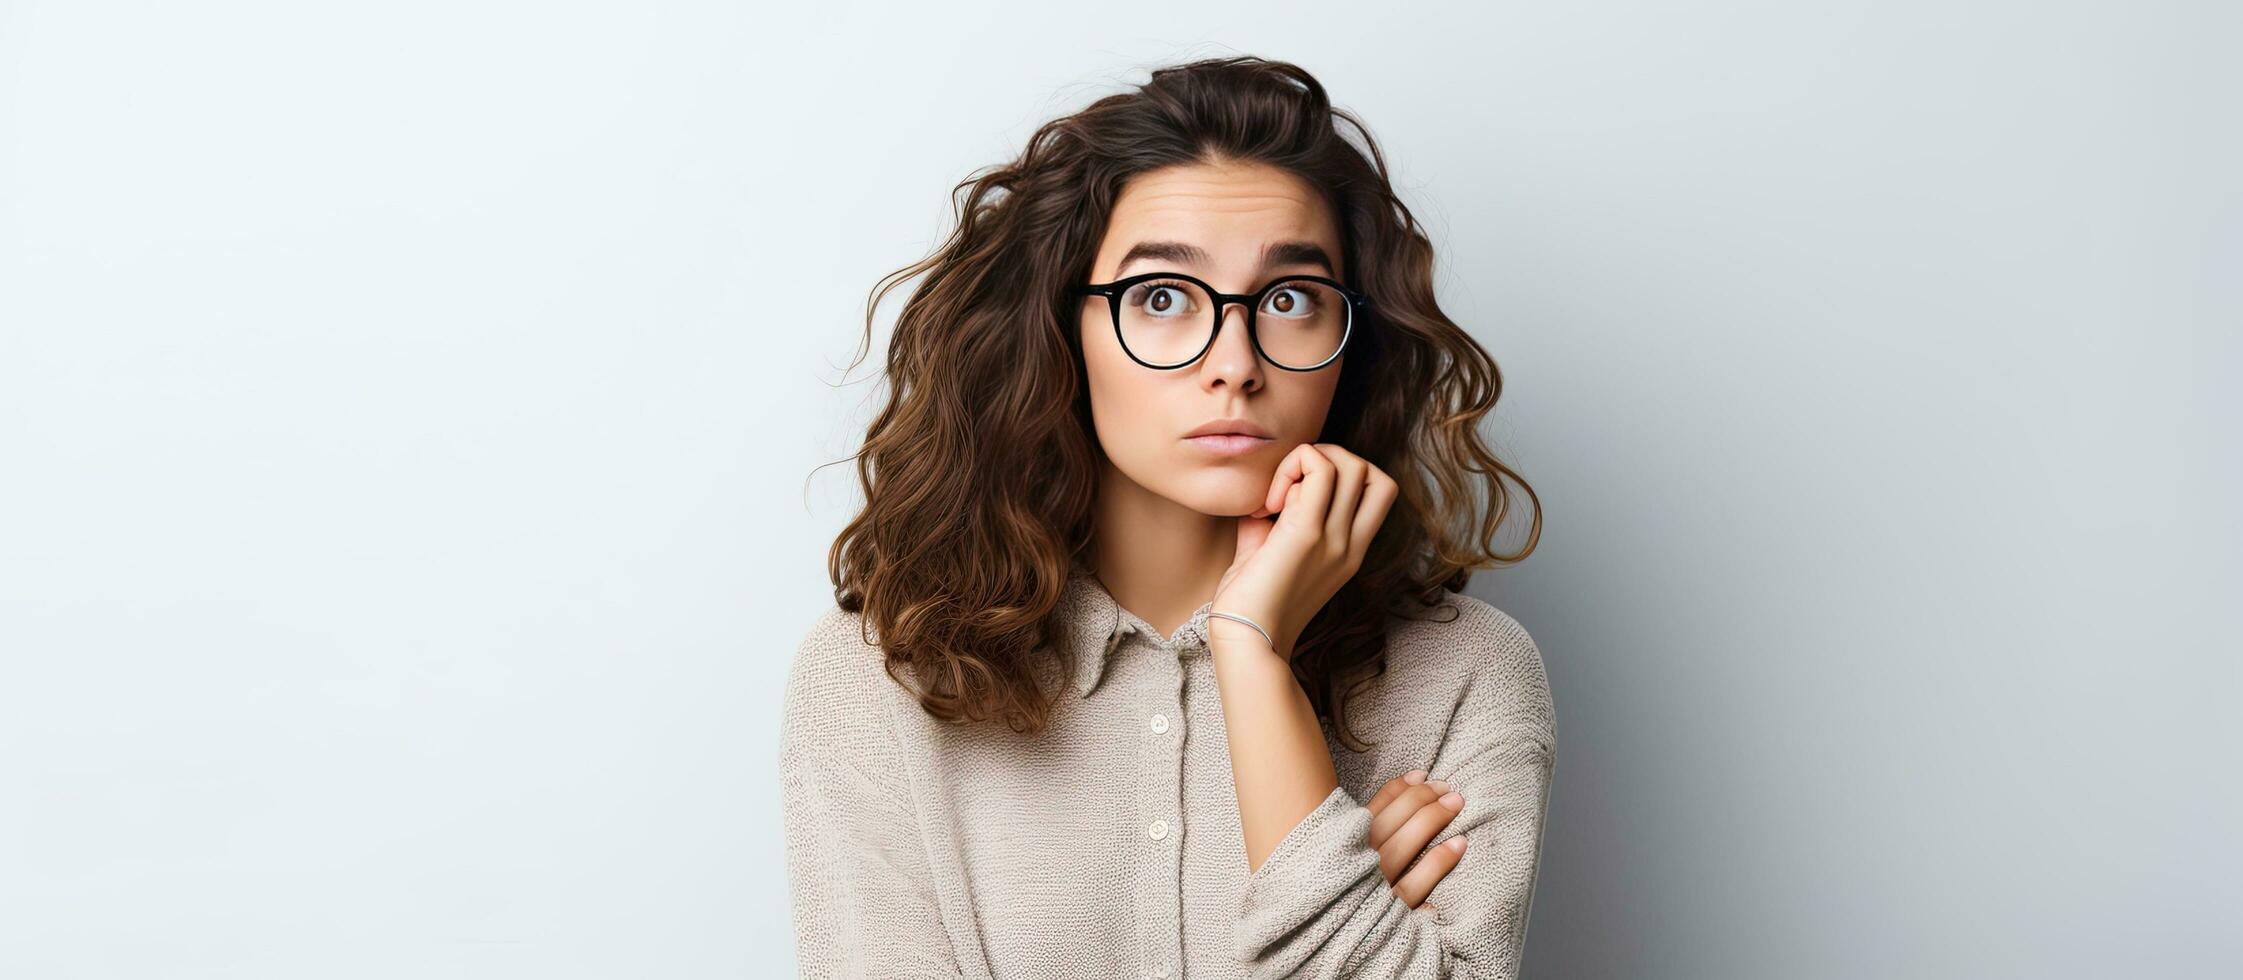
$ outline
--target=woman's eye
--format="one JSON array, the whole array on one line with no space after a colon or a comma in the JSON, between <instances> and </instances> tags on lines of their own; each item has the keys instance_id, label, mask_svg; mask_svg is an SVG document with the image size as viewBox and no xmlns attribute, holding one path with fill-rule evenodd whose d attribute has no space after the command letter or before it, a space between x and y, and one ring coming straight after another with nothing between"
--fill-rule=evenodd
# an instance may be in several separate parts
<instances>
[{"instance_id":1,"label":"woman's eye","mask_svg":"<svg viewBox=\"0 0 2243 980\"><path fill-rule=\"evenodd\" d=\"M1187 313L1191 304L1190 294L1180 286L1172 284L1152 284L1140 286L1138 298L1132 305L1143 312L1158 316L1175 316Z\"/></svg>"},{"instance_id":2,"label":"woman's eye","mask_svg":"<svg viewBox=\"0 0 2243 980\"><path fill-rule=\"evenodd\" d=\"M1272 292L1264 311L1284 316L1303 316L1315 313L1315 297L1306 289L1288 286Z\"/></svg>"}]
</instances>

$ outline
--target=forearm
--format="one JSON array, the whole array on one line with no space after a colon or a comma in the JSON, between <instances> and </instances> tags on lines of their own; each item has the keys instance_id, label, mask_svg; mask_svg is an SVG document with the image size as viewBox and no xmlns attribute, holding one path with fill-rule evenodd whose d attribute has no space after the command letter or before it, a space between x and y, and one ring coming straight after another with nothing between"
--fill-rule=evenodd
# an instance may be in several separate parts
<instances>
[{"instance_id":1,"label":"forearm","mask_svg":"<svg viewBox=\"0 0 2243 980\"><path fill-rule=\"evenodd\" d=\"M1272 651L1260 635L1242 626L1243 638L1227 629L1211 629L1210 646L1222 704L1249 873L1256 869L1296 825L1338 787L1337 776L1324 735L1308 697L1293 676L1288 661Z\"/></svg>"},{"instance_id":2,"label":"forearm","mask_svg":"<svg viewBox=\"0 0 2243 980\"><path fill-rule=\"evenodd\" d=\"M1291 770L1295 780L1310 771L1328 772L1328 744L1316 762L1282 761L1289 716L1257 667L1287 668L1281 659L1258 665L1245 642L1234 644L1241 656L1216 662L1227 718L1251 862L1233 935L1245 977L1297 980L1347 977L1356 980L1512 980L1519 972L1554 764L1554 712L1539 649L1517 623L1485 604L1458 598L1463 611L1442 639L1468 652L1457 668L1469 678L1454 703L1445 694L1427 710L1447 710L1447 726L1430 760L1414 759L1452 784L1465 800L1447 831L1470 840L1469 853L1436 884L1424 905L1412 907L1394 892L1367 840L1372 813L1335 783L1306 815L1285 814L1274 845L1255 846L1256 828L1245 812L1255 797L1254 783ZM1292 697L1305 699L1305 693L1288 683ZM1427 645L1418 656L1438 653Z\"/></svg>"}]
</instances>

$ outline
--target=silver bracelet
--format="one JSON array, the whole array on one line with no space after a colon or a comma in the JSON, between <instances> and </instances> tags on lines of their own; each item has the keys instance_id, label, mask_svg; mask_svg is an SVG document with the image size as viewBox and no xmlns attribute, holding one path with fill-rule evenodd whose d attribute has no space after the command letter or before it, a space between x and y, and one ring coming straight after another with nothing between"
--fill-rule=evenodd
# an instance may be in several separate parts
<instances>
[{"instance_id":1,"label":"silver bracelet","mask_svg":"<svg viewBox=\"0 0 2243 980\"><path fill-rule=\"evenodd\" d=\"M1267 630L1251 620L1245 617L1223 612L1215 612L1211 611L1208 616L1227 619L1243 623L1254 629L1268 641L1273 653L1277 650L1277 646Z\"/></svg>"}]
</instances>

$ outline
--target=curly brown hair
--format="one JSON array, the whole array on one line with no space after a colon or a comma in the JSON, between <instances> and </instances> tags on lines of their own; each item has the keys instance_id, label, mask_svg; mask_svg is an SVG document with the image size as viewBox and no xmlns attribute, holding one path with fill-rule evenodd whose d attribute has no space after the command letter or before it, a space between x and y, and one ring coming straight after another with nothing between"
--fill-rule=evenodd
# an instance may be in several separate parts
<instances>
[{"instance_id":1,"label":"curly brown hair","mask_svg":"<svg viewBox=\"0 0 2243 980\"><path fill-rule=\"evenodd\" d=\"M1148 82L1040 126L1016 161L977 171L954 187L955 229L927 258L883 277L868 299L862 361L871 344L874 313L889 290L924 273L899 314L885 361L889 395L854 457L866 504L835 540L828 559L837 603L878 636L890 678L910 667L925 711L946 722L998 720L1028 735L1046 727L1057 696L1037 680L1067 636L1057 610L1071 571L1089 558L1096 488L1104 457L1091 422L1076 306L1066 287L1086 280L1113 204L1131 175L1176 164L1261 161L1306 179L1332 206L1355 287L1374 297L1369 324L1350 347L1319 441L1342 444L1393 476L1401 491L1356 574L1302 630L1291 665L1315 708L1359 752L1344 715L1347 697L1384 670L1388 616L1414 617L1440 605L1443 589L1461 591L1475 569L1522 560L1538 543L1542 513L1532 489L1481 442L1477 425L1499 398L1502 377L1491 357L1435 303L1430 239L1393 190L1381 150L1355 115L1331 105L1321 84L1296 64L1238 55L1153 69ZM1528 538L1515 554L1495 553L1493 541L1513 502L1502 480L1514 481L1534 508ZM1361 136L1360 148L1342 137L1339 122ZM1473 494L1485 477L1486 506Z\"/></svg>"}]
</instances>

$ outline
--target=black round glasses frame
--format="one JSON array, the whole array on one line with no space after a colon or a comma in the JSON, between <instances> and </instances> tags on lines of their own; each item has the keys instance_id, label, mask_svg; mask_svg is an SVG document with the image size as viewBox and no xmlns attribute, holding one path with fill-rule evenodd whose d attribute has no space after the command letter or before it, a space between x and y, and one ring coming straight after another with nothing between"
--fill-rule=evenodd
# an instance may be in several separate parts
<instances>
[{"instance_id":1,"label":"black round glasses frame","mask_svg":"<svg viewBox=\"0 0 2243 980\"><path fill-rule=\"evenodd\" d=\"M1117 341L1128 356L1138 364L1156 370L1173 370L1189 366L1199 361L1212 346L1222 326L1224 308L1233 303L1244 303L1247 308L1247 327L1250 343L1265 362L1284 370L1300 372L1319 370L1336 360L1346 349L1357 321L1355 314L1368 309L1371 304L1370 296L1326 277L1306 274L1289 275L1273 280L1251 294L1223 293L1204 281L1184 273L1163 271L1144 273L1100 284L1070 286L1069 294L1081 296L1095 295L1106 296ZM1153 364L1137 356L1122 337L1120 318L1121 297L1127 288L1142 281L1173 279L1189 282L1201 288L1214 300L1213 324L1205 344L1190 357L1173 364ZM1346 329L1335 351L1318 365L1295 367L1276 362L1261 346L1256 328L1256 316L1260 302L1271 290L1288 282L1306 280L1331 287L1345 297L1351 309Z\"/></svg>"}]
</instances>

